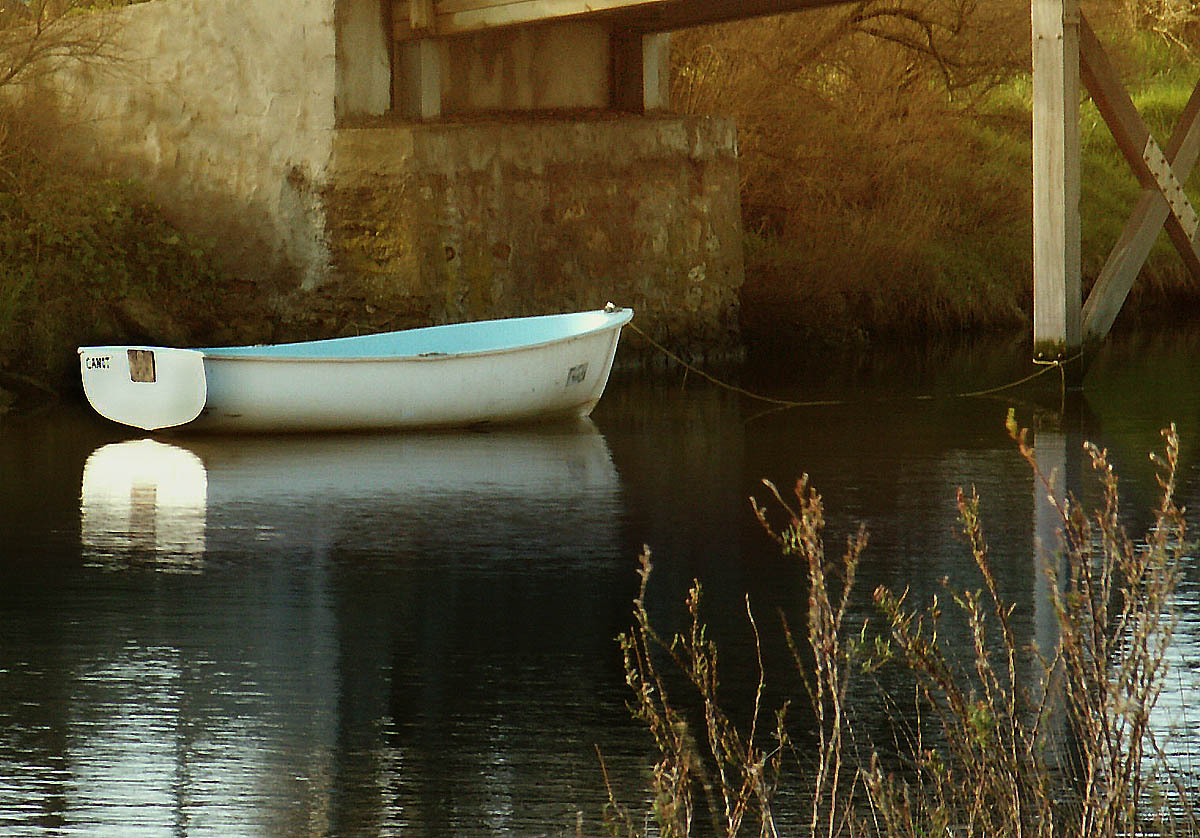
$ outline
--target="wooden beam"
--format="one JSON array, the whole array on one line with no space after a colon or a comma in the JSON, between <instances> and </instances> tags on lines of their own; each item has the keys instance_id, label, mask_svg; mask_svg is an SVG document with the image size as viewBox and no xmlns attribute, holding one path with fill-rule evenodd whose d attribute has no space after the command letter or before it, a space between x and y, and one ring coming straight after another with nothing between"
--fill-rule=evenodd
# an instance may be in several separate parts
<instances>
[{"instance_id":1,"label":"wooden beam","mask_svg":"<svg viewBox=\"0 0 1200 838\"><path fill-rule=\"evenodd\" d=\"M430 33L434 26L434 0L407 0L409 11L407 18L408 25L413 32L420 33ZM400 20L404 18L393 15L393 20Z\"/></svg>"},{"instance_id":2,"label":"wooden beam","mask_svg":"<svg viewBox=\"0 0 1200 838\"><path fill-rule=\"evenodd\" d=\"M401 114L409 119L430 120L441 118L442 110L442 90L443 86L440 44L435 39L422 39L398 45L393 85Z\"/></svg>"},{"instance_id":3,"label":"wooden beam","mask_svg":"<svg viewBox=\"0 0 1200 838\"><path fill-rule=\"evenodd\" d=\"M489 2L485 0L439 0L434 5L434 29L437 35L442 37L507 26L524 25L579 16L659 2L663 0L508 0L504 2ZM406 16L395 16L394 37L398 40L407 40L418 36Z\"/></svg>"},{"instance_id":4,"label":"wooden beam","mask_svg":"<svg viewBox=\"0 0 1200 838\"><path fill-rule=\"evenodd\" d=\"M525 25L565 18L587 16L605 18L624 29L646 33L666 32L687 27L828 6L848 4L859 0L433 0L433 27L430 33L443 38L503 26ZM393 0L396 10L393 15L394 37L398 40L407 40L425 36L411 23L408 0Z\"/></svg>"},{"instance_id":5,"label":"wooden beam","mask_svg":"<svg viewBox=\"0 0 1200 838\"><path fill-rule=\"evenodd\" d=\"M617 31L610 37L612 66L612 103L615 108L636 113L645 113L668 110L670 100L670 33L645 34L638 32Z\"/></svg>"},{"instance_id":6,"label":"wooden beam","mask_svg":"<svg viewBox=\"0 0 1200 838\"><path fill-rule=\"evenodd\" d=\"M1191 170L1181 172L1179 177L1148 129L1108 59L1106 52L1085 18L1081 18L1080 39L1081 68L1084 80L1121 151L1143 187L1160 191L1170 211L1167 221L1168 231L1195 278L1200 278L1200 259L1194 242L1198 224L1197 216L1186 196L1181 180L1186 180Z\"/></svg>"},{"instance_id":7,"label":"wooden beam","mask_svg":"<svg viewBox=\"0 0 1200 838\"><path fill-rule=\"evenodd\" d=\"M645 112L665 111L670 109L671 67L670 47L671 37L670 33L652 33L643 35L643 108Z\"/></svg>"},{"instance_id":8,"label":"wooden beam","mask_svg":"<svg viewBox=\"0 0 1200 838\"><path fill-rule=\"evenodd\" d=\"M1042 359L1062 358L1081 346L1080 229L1079 209L1080 181L1078 108L1079 82L1079 23L1078 0L1032 0L1031 9L1033 67L1033 215L1034 355Z\"/></svg>"},{"instance_id":9,"label":"wooden beam","mask_svg":"<svg viewBox=\"0 0 1200 838\"><path fill-rule=\"evenodd\" d=\"M1164 191L1162 181L1157 176L1151 184L1143 183L1143 191L1123 231L1098 277L1082 309L1084 338L1102 338L1109 332L1134 282L1164 225L1168 223L1168 231L1191 271L1195 269L1196 251L1194 234L1186 243L1180 240L1186 228L1185 222L1173 213L1167 197L1173 190ZM1198 83L1185 107L1157 167L1170 168L1173 183L1184 184L1200 157L1200 83ZM1144 146L1142 160L1147 166L1146 152L1152 150Z\"/></svg>"}]
</instances>

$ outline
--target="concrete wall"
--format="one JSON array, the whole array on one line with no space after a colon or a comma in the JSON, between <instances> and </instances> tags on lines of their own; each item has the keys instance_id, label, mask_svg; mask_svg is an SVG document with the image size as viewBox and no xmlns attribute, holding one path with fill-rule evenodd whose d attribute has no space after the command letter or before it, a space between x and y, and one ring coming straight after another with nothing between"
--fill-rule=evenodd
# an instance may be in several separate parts
<instances>
[{"instance_id":1,"label":"concrete wall","mask_svg":"<svg viewBox=\"0 0 1200 838\"><path fill-rule=\"evenodd\" d=\"M443 91L443 113L459 114L490 110L527 110L573 108L605 108L610 102L611 61L608 29L597 24L560 23L529 28L504 29L445 41L442 53L444 86Z\"/></svg>"},{"instance_id":2,"label":"concrete wall","mask_svg":"<svg viewBox=\"0 0 1200 838\"><path fill-rule=\"evenodd\" d=\"M716 118L616 116L583 120L502 121L456 125L405 125L338 131L326 204L335 282L341 283L343 299L357 300L362 320L388 313L372 325L382 327L599 307L609 300L639 309L639 324L657 336L702 352L736 344L737 291L743 275L735 130L731 122Z\"/></svg>"},{"instance_id":3,"label":"concrete wall","mask_svg":"<svg viewBox=\"0 0 1200 838\"><path fill-rule=\"evenodd\" d=\"M383 114L390 110L392 74L391 45L387 35L387 21L385 15L385 5L377 0L336 0L337 64L336 116L340 119L356 116Z\"/></svg>"},{"instance_id":4,"label":"concrete wall","mask_svg":"<svg viewBox=\"0 0 1200 838\"><path fill-rule=\"evenodd\" d=\"M331 0L288 0L285 14L279 0L166 0L122 9L112 30L121 60L112 66L74 66L59 73L60 109L70 122L69 137L85 164L98 163L110 173L141 179L170 214L190 228L215 239L232 265L257 276L288 276L312 288L324 279L327 261L322 240L324 224L319 198L332 147L335 124L336 48L334 9Z\"/></svg>"}]
</instances>

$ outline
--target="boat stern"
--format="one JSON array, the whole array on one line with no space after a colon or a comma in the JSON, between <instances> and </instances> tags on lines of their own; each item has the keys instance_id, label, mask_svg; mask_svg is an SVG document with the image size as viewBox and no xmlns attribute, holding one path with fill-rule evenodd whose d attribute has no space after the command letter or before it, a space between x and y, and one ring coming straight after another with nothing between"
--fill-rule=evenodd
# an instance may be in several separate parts
<instances>
[{"instance_id":1,"label":"boat stern","mask_svg":"<svg viewBox=\"0 0 1200 838\"><path fill-rule=\"evenodd\" d=\"M84 392L94 409L101 415L113 421L146 430L155 430L185 424L195 419L205 407L207 391L203 352L195 350L139 346L79 347L80 368Z\"/></svg>"}]
</instances>

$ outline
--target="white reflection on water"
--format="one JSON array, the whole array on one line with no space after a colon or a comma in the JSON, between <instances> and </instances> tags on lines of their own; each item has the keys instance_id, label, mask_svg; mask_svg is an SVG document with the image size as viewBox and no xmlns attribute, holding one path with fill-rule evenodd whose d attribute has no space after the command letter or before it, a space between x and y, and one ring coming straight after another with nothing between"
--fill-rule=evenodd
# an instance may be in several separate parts
<instances>
[{"instance_id":1,"label":"white reflection on water","mask_svg":"<svg viewBox=\"0 0 1200 838\"><path fill-rule=\"evenodd\" d=\"M69 697L51 722L59 763L50 784L0 784L0 825L46 821L35 810L60 812L59 834L336 834L339 761L348 743L373 751L371 778L362 777L354 823L376 833L405 829L425 815L409 788L403 745L347 735L368 718L381 738L389 718L393 655L388 636L363 637L346 626L347 616L386 626L392 615L354 613L370 605L347 603L338 585L332 544L350 537L358 551L417 555L454 545L467 553L493 550L503 558L525 522L542 519L554 533L539 546L561 546L559 560L610 551L616 537L619 481L604 439L590 422L567 428L438 435L222 438L123 441L98 447L86 460L80 496L81 539L85 563L111 571L116 595L78 613L95 624L63 648L74 657L58 690ZM508 769L510 743L498 735L479 753L459 757L479 760L474 785L455 794L489 824L512 823L521 778ZM463 520L484 508L504 510L519 526L481 526L464 533ZM17 801L39 799L25 821Z\"/></svg>"},{"instance_id":2,"label":"white reflection on water","mask_svg":"<svg viewBox=\"0 0 1200 838\"><path fill-rule=\"evenodd\" d=\"M1194 580L1198 564L1193 556L1182 560L1183 577L1175 598L1178 619L1167 653L1168 668L1162 693L1151 717L1154 733L1175 778L1195 795L1200 788L1200 710L1191 705L1200 695L1200 586ZM1163 792L1169 796L1175 791L1168 789Z\"/></svg>"},{"instance_id":3,"label":"white reflection on water","mask_svg":"<svg viewBox=\"0 0 1200 838\"><path fill-rule=\"evenodd\" d=\"M334 508L339 519L352 515L360 505L379 505L381 501L427 516L452 504L463 509L476 502L562 507L571 525L594 525L603 531L611 505L596 508L588 496L616 494L617 477L604 439L589 420L554 430L522 430L479 433L379 436L265 437L193 439L175 445L147 439L107 444L94 451L85 463L80 504L82 541L88 559L103 563L127 561L134 557L155 562L160 570L195 569L209 547L248 536L263 542L282 540L307 544L322 540L322 525L297 527L314 521L302 511L318 513ZM268 511L289 508L286 520Z\"/></svg>"},{"instance_id":4,"label":"white reflection on water","mask_svg":"<svg viewBox=\"0 0 1200 838\"><path fill-rule=\"evenodd\" d=\"M205 511L207 492L207 471L201 459L188 450L149 439L143 439L106 445L93 452L85 463L81 493L81 539L85 548L99 559L119 560L133 551L149 552L163 568L188 569L205 551Z\"/></svg>"}]
</instances>

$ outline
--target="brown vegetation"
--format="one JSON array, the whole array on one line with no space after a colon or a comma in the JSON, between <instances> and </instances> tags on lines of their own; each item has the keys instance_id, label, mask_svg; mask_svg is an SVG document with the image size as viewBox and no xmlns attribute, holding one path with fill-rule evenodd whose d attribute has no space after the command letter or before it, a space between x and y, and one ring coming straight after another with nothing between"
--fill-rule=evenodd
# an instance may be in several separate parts
<instances>
[{"instance_id":1,"label":"brown vegetation","mask_svg":"<svg viewBox=\"0 0 1200 838\"><path fill-rule=\"evenodd\" d=\"M81 343L146 341L180 344L205 343L239 325L227 316L230 309L246 309L247 287L218 272L202 244L176 228L137 184L98 175L54 141L71 130L58 114L48 76L61 62L83 62L108 72L123 72L122 57L114 45L113 18L86 14L92 10L128 4L120 0L33 0L0 9L0 389L0 412L13 401L12 393L44 393L78 386L74 348Z\"/></svg>"},{"instance_id":2,"label":"brown vegetation","mask_svg":"<svg viewBox=\"0 0 1200 838\"><path fill-rule=\"evenodd\" d=\"M38 98L30 97L0 110L0 298L0 387L32 394L78 387L74 347L83 343L147 341L187 345L227 325L222 313L230 307L222 300L237 290L214 268L203 247L171 224L142 189L132 182L101 177L83 171L46 139L61 130L50 109L37 106Z\"/></svg>"},{"instance_id":3,"label":"brown vegetation","mask_svg":"<svg viewBox=\"0 0 1200 838\"><path fill-rule=\"evenodd\" d=\"M1029 6L1004 0L864 0L856 4L681 32L674 37L673 103L682 110L727 115L737 120L742 171L744 219L748 234L747 277L742 299L743 326L748 342L864 342L881 335L1023 326L1029 320L1031 261L1028 74L1029 70ZM1159 71L1146 68L1147 38L1169 43L1178 64L1195 37L1193 4L1185 0L1098 0L1085 6L1088 15L1133 81ZM1089 179L1101 198L1085 195L1085 226L1085 268L1093 272L1112 244L1127 209L1107 196L1132 188L1130 177L1113 184L1107 169ZM1181 287L1183 274L1177 261L1169 260L1168 281L1154 288ZM1085 143L1084 156L1108 154L1103 143Z\"/></svg>"}]
</instances>

